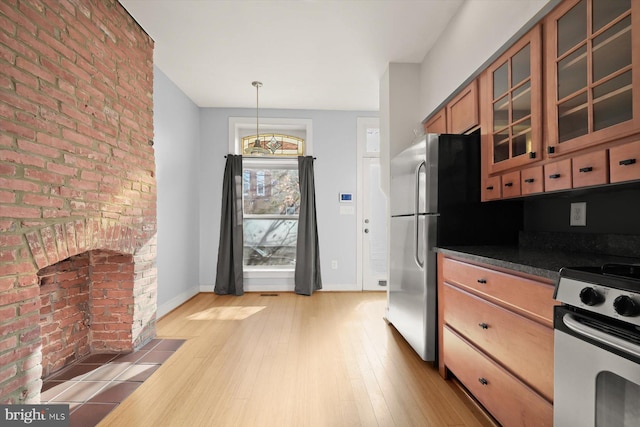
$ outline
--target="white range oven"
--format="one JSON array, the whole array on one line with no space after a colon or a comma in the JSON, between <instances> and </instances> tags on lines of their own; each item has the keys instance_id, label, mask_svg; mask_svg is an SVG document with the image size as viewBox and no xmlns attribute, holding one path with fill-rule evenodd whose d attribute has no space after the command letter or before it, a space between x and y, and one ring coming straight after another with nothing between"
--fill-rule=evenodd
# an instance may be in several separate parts
<instances>
[{"instance_id":1,"label":"white range oven","mask_svg":"<svg viewBox=\"0 0 640 427\"><path fill-rule=\"evenodd\" d=\"M554 320L554 427L640 427L640 265L607 264L599 268L562 268L553 297L564 304L555 307Z\"/></svg>"}]
</instances>

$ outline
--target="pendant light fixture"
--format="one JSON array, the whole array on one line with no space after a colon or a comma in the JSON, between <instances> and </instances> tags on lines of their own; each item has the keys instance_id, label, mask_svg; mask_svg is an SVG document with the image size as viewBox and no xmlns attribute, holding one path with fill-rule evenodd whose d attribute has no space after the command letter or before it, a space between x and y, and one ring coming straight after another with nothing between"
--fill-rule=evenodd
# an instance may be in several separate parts
<instances>
[{"instance_id":1,"label":"pendant light fixture","mask_svg":"<svg viewBox=\"0 0 640 427\"><path fill-rule=\"evenodd\" d=\"M253 81L252 84L256 89L256 138L254 141L253 146L248 147L247 154L252 155L260 155L269 154L269 150L263 147L259 135L259 89L262 85L262 82L258 81Z\"/></svg>"}]
</instances>

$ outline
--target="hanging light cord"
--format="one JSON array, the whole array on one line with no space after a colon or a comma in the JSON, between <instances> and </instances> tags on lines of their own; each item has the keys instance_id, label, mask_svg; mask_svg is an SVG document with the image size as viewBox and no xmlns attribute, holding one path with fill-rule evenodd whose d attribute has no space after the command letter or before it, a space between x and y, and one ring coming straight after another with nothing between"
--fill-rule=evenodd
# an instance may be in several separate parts
<instances>
[{"instance_id":1,"label":"hanging light cord","mask_svg":"<svg viewBox=\"0 0 640 427\"><path fill-rule=\"evenodd\" d=\"M255 143L259 143L259 109L258 110L259 104L259 89L262 85L262 83L258 81L253 81L252 84L256 89L256 138Z\"/></svg>"}]
</instances>

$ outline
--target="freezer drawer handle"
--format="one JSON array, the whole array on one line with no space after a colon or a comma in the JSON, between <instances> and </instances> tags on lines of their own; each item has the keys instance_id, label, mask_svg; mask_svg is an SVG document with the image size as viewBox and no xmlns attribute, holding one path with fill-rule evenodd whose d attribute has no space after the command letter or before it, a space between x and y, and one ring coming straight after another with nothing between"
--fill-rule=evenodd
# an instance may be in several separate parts
<instances>
[{"instance_id":1,"label":"freezer drawer handle","mask_svg":"<svg viewBox=\"0 0 640 427\"><path fill-rule=\"evenodd\" d=\"M630 159L626 159L619 162L619 165L624 166L632 165L636 163L636 159L634 158Z\"/></svg>"},{"instance_id":2,"label":"freezer drawer handle","mask_svg":"<svg viewBox=\"0 0 640 427\"><path fill-rule=\"evenodd\" d=\"M487 283L486 279L484 279L480 278L482 279L477 279L477 283L481 284L485 284Z\"/></svg>"},{"instance_id":3,"label":"freezer drawer handle","mask_svg":"<svg viewBox=\"0 0 640 427\"><path fill-rule=\"evenodd\" d=\"M480 384L484 385L488 385L488 381L485 378L481 377L477 380L481 383Z\"/></svg>"},{"instance_id":4,"label":"freezer drawer handle","mask_svg":"<svg viewBox=\"0 0 640 427\"><path fill-rule=\"evenodd\" d=\"M489 325L483 322L481 323L478 324L478 325L480 328L485 330L488 329Z\"/></svg>"}]
</instances>

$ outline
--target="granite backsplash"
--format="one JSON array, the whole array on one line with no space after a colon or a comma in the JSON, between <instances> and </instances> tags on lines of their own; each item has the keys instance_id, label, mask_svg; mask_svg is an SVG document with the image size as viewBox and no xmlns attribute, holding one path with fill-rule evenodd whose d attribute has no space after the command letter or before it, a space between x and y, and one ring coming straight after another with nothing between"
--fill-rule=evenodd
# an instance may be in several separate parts
<instances>
[{"instance_id":1,"label":"granite backsplash","mask_svg":"<svg viewBox=\"0 0 640 427\"><path fill-rule=\"evenodd\" d=\"M616 256L640 258L640 235L604 234L557 232L535 231L536 232L524 231L519 232L519 247L522 249L585 253Z\"/></svg>"}]
</instances>

